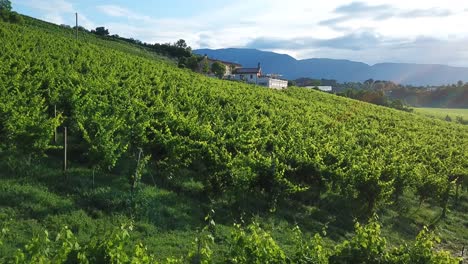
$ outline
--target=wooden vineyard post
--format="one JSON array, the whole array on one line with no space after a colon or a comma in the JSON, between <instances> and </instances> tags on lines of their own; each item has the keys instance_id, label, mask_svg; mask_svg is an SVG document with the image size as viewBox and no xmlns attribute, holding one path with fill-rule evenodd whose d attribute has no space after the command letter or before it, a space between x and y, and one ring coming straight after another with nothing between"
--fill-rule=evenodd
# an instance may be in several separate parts
<instances>
[{"instance_id":1,"label":"wooden vineyard post","mask_svg":"<svg viewBox=\"0 0 468 264\"><path fill-rule=\"evenodd\" d=\"M55 127L54 132L54 143L57 144L57 127ZM55 104L54 106L54 118L58 117L57 116L57 109Z\"/></svg>"},{"instance_id":2,"label":"wooden vineyard post","mask_svg":"<svg viewBox=\"0 0 468 264\"><path fill-rule=\"evenodd\" d=\"M63 171L66 172L67 170L67 146L68 148L67 143L67 127L64 127L64 156L63 167Z\"/></svg>"}]
</instances>

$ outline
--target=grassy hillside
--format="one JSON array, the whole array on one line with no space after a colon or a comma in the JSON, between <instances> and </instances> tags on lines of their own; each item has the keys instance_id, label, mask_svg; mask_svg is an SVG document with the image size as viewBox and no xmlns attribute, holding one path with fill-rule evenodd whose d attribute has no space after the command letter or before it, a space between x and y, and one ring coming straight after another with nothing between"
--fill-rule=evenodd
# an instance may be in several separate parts
<instances>
[{"instance_id":1,"label":"grassy hillside","mask_svg":"<svg viewBox=\"0 0 468 264\"><path fill-rule=\"evenodd\" d=\"M133 222L133 241L142 241L160 260L170 256L182 256L195 247L191 243L206 230L200 231L209 219L216 223L214 259L221 262L233 250L231 233L237 234L233 223L259 222L273 237L289 257L296 251L293 228L298 225L307 236L328 228L326 239L330 245L341 243L353 230L355 220L365 222L378 212L385 227L383 231L392 245L412 240L426 224L443 238L442 246L457 253L468 240L466 213L468 206L466 188L468 164L468 127L462 126L313 91L296 88L280 91L212 79L174 67L173 63L136 48L86 35L76 41L69 30L34 21L21 25L0 22L0 196L0 218L6 231L1 240L0 256L11 256L45 228L54 234L67 225L81 243L104 236L123 223ZM62 173L63 147L63 131L66 126L68 134L68 171ZM336 248L337 256L347 250ZM54 142L54 131L59 132Z\"/></svg>"},{"instance_id":2,"label":"grassy hillside","mask_svg":"<svg viewBox=\"0 0 468 264\"><path fill-rule=\"evenodd\" d=\"M425 116L446 120L447 116L449 117L451 121L456 121L460 116L464 121L468 120L468 109L461 109L439 108L415 108L415 112L418 113L425 115Z\"/></svg>"}]
</instances>

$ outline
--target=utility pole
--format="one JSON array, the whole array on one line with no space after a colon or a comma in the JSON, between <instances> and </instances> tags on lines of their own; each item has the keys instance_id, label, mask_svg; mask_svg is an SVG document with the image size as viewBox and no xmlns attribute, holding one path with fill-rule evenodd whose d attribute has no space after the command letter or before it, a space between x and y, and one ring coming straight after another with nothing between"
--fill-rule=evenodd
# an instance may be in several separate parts
<instances>
[{"instance_id":1,"label":"utility pole","mask_svg":"<svg viewBox=\"0 0 468 264\"><path fill-rule=\"evenodd\" d=\"M76 39L78 39L78 13L75 13L76 17Z\"/></svg>"}]
</instances>

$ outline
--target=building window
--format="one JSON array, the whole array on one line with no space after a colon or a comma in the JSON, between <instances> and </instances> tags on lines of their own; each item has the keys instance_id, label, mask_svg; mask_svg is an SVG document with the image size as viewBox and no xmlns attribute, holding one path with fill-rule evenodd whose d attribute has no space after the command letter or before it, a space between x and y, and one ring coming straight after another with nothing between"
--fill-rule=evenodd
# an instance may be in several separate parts
<instances>
[{"instance_id":1,"label":"building window","mask_svg":"<svg viewBox=\"0 0 468 264\"><path fill-rule=\"evenodd\" d=\"M250 78L251 79L253 79L253 75L251 73Z\"/></svg>"}]
</instances>

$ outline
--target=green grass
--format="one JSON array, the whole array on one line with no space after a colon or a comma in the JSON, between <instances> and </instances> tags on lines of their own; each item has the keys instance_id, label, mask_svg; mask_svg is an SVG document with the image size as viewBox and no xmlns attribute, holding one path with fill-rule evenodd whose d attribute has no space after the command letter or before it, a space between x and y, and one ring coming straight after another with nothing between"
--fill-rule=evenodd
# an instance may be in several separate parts
<instances>
[{"instance_id":1,"label":"green grass","mask_svg":"<svg viewBox=\"0 0 468 264\"><path fill-rule=\"evenodd\" d=\"M444 119L448 116L450 117L452 121L455 121L457 117L462 117L464 121L465 120L468 120L468 109L461 109L439 108L414 108L415 112L429 117L441 119L446 120Z\"/></svg>"},{"instance_id":2,"label":"green grass","mask_svg":"<svg viewBox=\"0 0 468 264\"><path fill-rule=\"evenodd\" d=\"M58 168L40 166L42 171L49 171L40 175L22 177L0 172L0 222L10 230L0 250L0 255L12 255L16 248L24 246L31 237L47 229L53 235L66 225L75 233L80 241L87 241L123 224L134 221L133 241L142 241L150 251L162 259L172 256L184 256L192 247L198 231L205 225L204 217L212 207L215 211L216 233L214 250L216 259L220 260L227 249L227 241L235 223L248 223L254 220L271 233L273 237L287 253L294 250L292 229L297 224L308 237L320 232L326 227L328 242L337 243L352 235L354 220L361 220L355 210L360 206L331 193L324 194L319 204L306 205L295 199L281 201L275 211L263 210L264 205L254 199L242 205L228 205L224 199L207 201L196 197L189 190L196 191L197 187L188 185L187 190L180 192L176 189L164 188L149 183L153 180L146 176L136 195L132 198L129 185L123 181L125 175L96 173L95 185L92 184L92 171L84 168L71 169L66 178ZM457 206L452 204L447 219L440 219L441 209L430 201L426 202L419 208L417 198L408 192L402 197L400 206L391 205L378 212L383 225L383 234L391 244L397 245L414 239L423 226L428 226L435 230L442 238L442 247L449 250L454 254L459 254L468 241L468 221L465 213L468 209L468 193L465 189ZM132 201L136 205L134 210L130 210Z\"/></svg>"}]
</instances>

